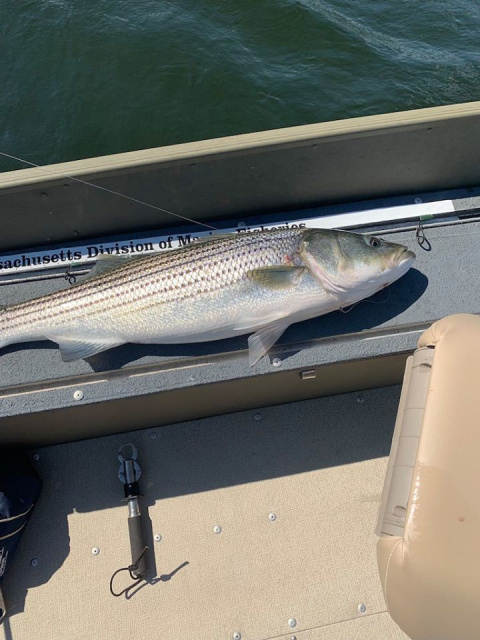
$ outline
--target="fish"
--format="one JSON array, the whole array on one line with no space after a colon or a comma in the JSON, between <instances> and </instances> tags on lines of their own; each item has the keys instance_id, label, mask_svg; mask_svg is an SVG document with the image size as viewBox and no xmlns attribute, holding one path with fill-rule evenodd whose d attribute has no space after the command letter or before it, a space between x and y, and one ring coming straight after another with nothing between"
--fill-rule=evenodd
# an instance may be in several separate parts
<instances>
[{"instance_id":1,"label":"fish","mask_svg":"<svg viewBox=\"0 0 480 640\"><path fill-rule=\"evenodd\" d=\"M344 308L370 296L403 276L415 261L415 254L404 246L359 233L327 229L289 228L210 236L207 241L193 242L179 249L133 258L118 256L102 256L87 277L69 288L0 309L0 348L13 344L47 339L57 343L65 363L86 358L126 343L157 344L176 344L212 341L248 334L249 365L253 366L268 352L290 325Z\"/></svg>"}]
</instances>

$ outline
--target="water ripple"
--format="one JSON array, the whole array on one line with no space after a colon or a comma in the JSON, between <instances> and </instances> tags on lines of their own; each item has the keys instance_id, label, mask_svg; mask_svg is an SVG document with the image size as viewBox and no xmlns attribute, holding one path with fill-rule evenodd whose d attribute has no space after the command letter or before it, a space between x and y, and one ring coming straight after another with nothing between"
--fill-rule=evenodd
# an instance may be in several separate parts
<instances>
[{"instance_id":1,"label":"water ripple","mask_svg":"<svg viewBox=\"0 0 480 640\"><path fill-rule=\"evenodd\" d=\"M272 0L268 2L228 0L138 0L133 4L126 0L3 0L0 7L0 45L3 50L0 78L2 98L0 113L0 147L36 162L53 162L257 130L480 99L478 79L480 54L477 36L480 26L480 4L465 0L419 3L415 0ZM18 168L6 160L0 162L0 170Z\"/></svg>"}]
</instances>

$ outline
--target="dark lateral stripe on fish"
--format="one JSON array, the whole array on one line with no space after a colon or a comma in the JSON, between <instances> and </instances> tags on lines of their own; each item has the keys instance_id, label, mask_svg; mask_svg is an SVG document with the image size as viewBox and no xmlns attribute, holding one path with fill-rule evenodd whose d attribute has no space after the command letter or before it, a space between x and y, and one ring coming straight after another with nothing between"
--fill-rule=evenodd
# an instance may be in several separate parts
<instances>
[{"instance_id":1,"label":"dark lateral stripe on fish","mask_svg":"<svg viewBox=\"0 0 480 640\"><path fill-rule=\"evenodd\" d=\"M121 295L130 294L134 298L127 304L132 305L154 296L176 293L173 301L181 303L192 297L222 289L242 279L247 271L280 259L298 235L279 230L268 235L285 236L285 248L282 242L274 247L265 246L265 234L257 234L216 239L206 244L193 244L175 254L170 253L150 256L129 263L121 264L113 271L48 296L51 302L60 305L68 302L68 308L61 308L56 311L44 308L45 297L29 302L21 303L10 309L15 315L22 313L17 319L10 318L9 328L13 330L28 326L32 316L38 321L45 317L58 318L98 307L108 302L110 312L125 305ZM199 282L205 284L204 269L191 268L179 274L177 270L187 265L200 263L209 258L206 268L214 271L209 287L198 289ZM249 259L242 269L232 267L228 258L230 253L238 261L247 256ZM161 280L152 285L151 278L161 274ZM163 303L172 302L172 295L167 295ZM239 251L239 244L248 250ZM217 257L222 252L222 260ZM183 291L183 295L178 295L178 291ZM192 275L191 282L187 279ZM225 274L231 276L225 279Z\"/></svg>"},{"instance_id":2,"label":"dark lateral stripe on fish","mask_svg":"<svg viewBox=\"0 0 480 640\"><path fill-rule=\"evenodd\" d=\"M149 277L157 273L162 273L162 281L169 279L178 279L178 275L172 272L188 263L197 263L213 254L217 255L219 250L224 249L223 253L233 253L238 260L245 255L237 253L235 246L223 248L214 246L207 251L200 251L187 260L179 260L178 254L174 260L170 259L166 264L159 263L159 258L173 258L172 253L149 256L124 265L120 264L112 273L107 273L91 281L87 280L81 282L68 289L53 293L56 302L61 302L66 299L72 302L77 299L93 292L99 294L102 290L111 291L112 286L118 288L125 284L146 280L148 285ZM14 306L19 310L23 307L29 307L32 302L39 303L43 300L43 297L33 301L28 301ZM255 251L265 253L265 247L250 247ZM183 250L193 247L197 250L205 245L191 245ZM184 274L190 273L199 274L198 269L192 269ZM173 290L184 288L184 284L178 284ZM229 266L224 259L222 265L230 270ZM267 254L262 262L270 262ZM209 266L220 264L219 259ZM227 243L226 239L220 239L219 243ZM139 275L135 275L136 271L140 271ZM149 261L154 263L149 266ZM81 291L78 290L81 285Z\"/></svg>"}]
</instances>

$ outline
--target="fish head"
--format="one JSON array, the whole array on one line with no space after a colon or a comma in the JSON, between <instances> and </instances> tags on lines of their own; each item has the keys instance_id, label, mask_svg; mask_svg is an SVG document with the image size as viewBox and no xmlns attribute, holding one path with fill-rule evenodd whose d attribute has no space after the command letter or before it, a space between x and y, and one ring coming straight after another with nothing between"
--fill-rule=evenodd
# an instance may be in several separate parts
<instances>
[{"instance_id":1,"label":"fish head","mask_svg":"<svg viewBox=\"0 0 480 640\"><path fill-rule=\"evenodd\" d=\"M335 295L343 302L350 303L369 296L397 280L409 270L416 257L407 247L372 236L350 232L324 229L313 229L305 232L300 249L300 255L313 276L327 292Z\"/></svg>"}]
</instances>

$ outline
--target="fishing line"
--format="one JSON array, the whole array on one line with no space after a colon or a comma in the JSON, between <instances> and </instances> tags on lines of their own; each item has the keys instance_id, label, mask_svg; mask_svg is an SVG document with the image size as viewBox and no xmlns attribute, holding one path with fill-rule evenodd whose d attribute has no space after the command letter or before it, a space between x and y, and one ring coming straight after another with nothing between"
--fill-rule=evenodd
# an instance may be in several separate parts
<instances>
[{"instance_id":1,"label":"fishing line","mask_svg":"<svg viewBox=\"0 0 480 640\"><path fill-rule=\"evenodd\" d=\"M385 304L389 300L391 295L391 291L390 288L386 288L387 297L383 300L375 300L367 299L369 298L360 301L360 302L364 302L366 303L379 305L380 304Z\"/></svg>"},{"instance_id":2,"label":"fishing line","mask_svg":"<svg viewBox=\"0 0 480 640\"><path fill-rule=\"evenodd\" d=\"M17 161L38 169L43 172L54 176L58 178L67 178L79 183L117 196L136 203L173 216L184 221L199 225L211 230L220 231L217 227L190 218L141 200L135 198L122 193L67 174L57 175L59 174L42 166L5 152L0 151L0 155ZM478 221L480 217L468 218L470 219L434 223L428 224L424 229L446 226L453 226L459 224L464 224ZM384 235L413 230L416 230L416 226L407 226L393 229L386 229L378 231L364 232L364 235ZM455 237L453 234L442 237ZM454 234L458 235L464 234Z\"/></svg>"},{"instance_id":3,"label":"fishing line","mask_svg":"<svg viewBox=\"0 0 480 640\"><path fill-rule=\"evenodd\" d=\"M363 303L367 303L376 305L385 304L390 298L390 289L387 289L387 297L383 300L378 301L369 299L370 298L363 299L357 302L350 306L343 308L342 307L338 310L345 314L349 313L358 305Z\"/></svg>"},{"instance_id":4,"label":"fishing line","mask_svg":"<svg viewBox=\"0 0 480 640\"><path fill-rule=\"evenodd\" d=\"M55 172L37 164L12 155L4 152L0 151L0 155L20 162L36 168L44 172L55 176L58 178L67 178L74 181L123 198L141 205L163 212L188 222L202 226L208 229L217 231L219 229L213 226L187 217L146 202L121 193L75 177L70 175L64 174L60 176Z\"/></svg>"}]
</instances>

